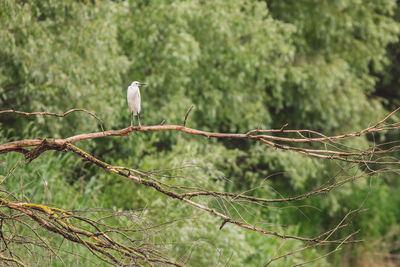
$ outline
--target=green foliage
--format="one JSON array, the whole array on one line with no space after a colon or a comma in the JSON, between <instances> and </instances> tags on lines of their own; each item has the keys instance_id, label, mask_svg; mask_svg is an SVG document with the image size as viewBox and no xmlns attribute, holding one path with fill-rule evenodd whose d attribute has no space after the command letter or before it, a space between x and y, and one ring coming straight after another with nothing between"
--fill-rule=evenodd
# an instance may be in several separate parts
<instances>
[{"instance_id":1,"label":"green foliage","mask_svg":"<svg viewBox=\"0 0 400 267\"><path fill-rule=\"evenodd\" d=\"M72 108L84 108L96 112L104 121L108 127L113 126L112 122L119 118L118 114L113 107L120 106L124 103L121 77L128 66L128 60L123 55L118 43L118 22L116 14L121 11L117 4L107 3L94 5L85 5L71 1L32 1L24 4L6 0L0 4L2 18L0 38L0 45L5 48L0 52L0 77L1 87L0 92L2 96L0 106L28 111L48 111L62 113ZM97 122L93 120L89 120L87 116L76 116L72 116L50 125L40 118L36 122L43 131L57 136L95 129Z\"/></svg>"},{"instance_id":2,"label":"green foliage","mask_svg":"<svg viewBox=\"0 0 400 267\"><path fill-rule=\"evenodd\" d=\"M395 1L321 1L303 0L289 3L284 1L269 1L271 12L275 18L296 25L296 35L293 39L297 52L292 66L289 70L284 93L281 97L289 111L299 114L302 125L307 124L314 129L334 129L342 126L344 121L354 127L365 125L364 117L373 114L375 120L382 116L379 102L367 97L373 90L377 79L370 72L371 68L377 72L381 71L383 66L389 63L384 47L389 43L397 41L397 35L400 29L398 23L391 18L395 7Z\"/></svg>"},{"instance_id":3,"label":"green foliage","mask_svg":"<svg viewBox=\"0 0 400 267\"><path fill-rule=\"evenodd\" d=\"M72 108L83 108L94 112L103 120L106 130L129 126L130 118L126 103L126 88L133 79L150 83L142 91L142 122L147 125L160 123L164 118L168 124L181 124L189 105L196 105L188 120L189 127L215 131L242 132L256 128L279 128L287 122L289 128L308 128L328 135L358 130L376 122L398 103L394 96L398 95L397 47L400 27L396 0L315 1L311 0L285 1L216 0L212 1L54 1L19 1L5 0L0 2L0 106L2 110L11 108L28 112L43 111L62 113ZM29 165L18 167L17 172L3 185L22 200L55 204L65 209L88 209L96 207L124 211L146 208L146 219L153 224L179 221L154 239L163 243L172 257L190 257L189 265L209 266L228 263L233 266L259 266L275 255L281 241L228 226L219 231L219 220L162 196L155 191L101 171L82 162L73 155L48 151ZM99 139L80 143L80 147L114 165L127 166L144 171L164 170L156 177L173 185L199 186L218 191L245 192L264 198L300 195L324 183L341 169L350 167L314 159L292 152L270 149L264 145L231 140L220 141L173 132L135 133L128 137ZM275 208L247 210L239 205L234 207L251 216L252 223L264 219L274 230L290 234L312 236L327 230L340 220L346 212L357 207L369 195L365 205L372 210L360 216L361 238L378 238L385 235L400 217L396 207L396 176L379 176L373 186L362 180L333 191L329 194L300 202L301 208L278 204ZM0 116L1 143L23 138L60 137L99 130L99 122L83 113L74 113L65 118L39 117L26 118L13 114ZM324 255L322 250L309 250L279 262L282 266L299 263ZM17 155L0 155L1 176L23 157ZM360 138L348 145L363 148L372 143L365 138ZM300 248L297 242L287 242L281 249L288 251ZM364 171L360 168L346 170L342 177ZM218 200L206 203L221 210ZM397 140L396 137L382 135L380 140ZM79 253L89 256L90 252L83 249ZM120 226L126 223L117 220L115 224Z\"/></svg>"}]
</instances>

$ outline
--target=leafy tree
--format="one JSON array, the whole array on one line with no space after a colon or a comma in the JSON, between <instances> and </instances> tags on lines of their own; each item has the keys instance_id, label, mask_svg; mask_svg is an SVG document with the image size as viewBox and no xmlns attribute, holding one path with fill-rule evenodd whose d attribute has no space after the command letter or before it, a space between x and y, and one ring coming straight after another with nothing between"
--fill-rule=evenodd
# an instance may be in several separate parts
<instances>
[{"instance_id":1,"label":"leafy tree","mask_svg":"<svg viewBox=\"0 0 400 267\"><path fill-rule=\"evenodd\" d=\"M103 122L105 130L129 127L130 117L126 103L126 87L134 80L149 82L142 90L143 125L159 124L165 119L167 124L181 124L188 108L193 104L195 108L188 117L188 127L218 132L246 132L251 129L268 128L309 129L328 135L347 133L365 128L381 119L397 105L396 55L399 31L398 6L395 0L281 1L216 0L212 1L55 1L19 1L5 0L0 2L0 110L8 109L62 113L73 108L82 108L95 113ZM271 149L243 140L209 140L170 132L136 133L128 138L105 138L83 143L82 148L114 165L129 166L145 171L178 168L189 165L189 169L165 171L165 175L186 177L184 182L165 178L165 182L206 187L212 190L241 192L264 185L253 192L255 196L269 198L298 195L314 188L344 169L343 175L352 175L352 171L367 173L364 167L309 158L294 152ZM198 239L200 248L193 251L190 264L201 266L216 265L219 256L202 257L203 249L210 255L219 248L223 259L233 265L261 265L274 254L278 241L228 227L218 232L214 219L197 213L150 190L117 178L76 160L70 155L52 155L53 161L35 160L31 164L36 171L25 169L15 173L21 183L7 179L6 188L11 191L23 183L27 189L18 195L23 200L41 203L52 203L70 209L87 209L93 206L121 211L148 207L148 221L157 224L181 218L200 216L201 221L186 220L173 230L165 231L155 240L180 244L169 248L168 253L174 257L184 256L191 247L186 243ZM385 235L400 216L391 202L383 200L396 193L387 183L397 178L396 174L378 176L379 182L359 181L332 192L325 198L305 200L298 205L319 207L321 212L305 208L286 209L286 205L278 206L279 211L254 210L253 222L262 219L274 225L287 225L278 229L285 232L310 236L329 228L349 210L359 206L368 194L372 195L365 204L376 212L364 214L354 228L369 229L361 233L362 237L377 239ZM84 113L74 113L64 118L36 117L21 118L14 114L0 114L1 143L39 137L65 137L75 134L100 130L100 122ZM323 255L323 251L314 249L289 259L285 264L294 264ZM349 146L365 149L376 141L371 135L343 143ZM3 175L22 157L15 155L1 155ZM395 139L389 135L377 134L381 141ZM297 244L288 242L286 250L299 248ZM50 191L44 191L43 180L49 185ZM305 145L301 148L319 148L319 145ZM116 219L115 225L125 225ZM231 257L232 250L240 253ZM84 249L78 253L89 255Z\"/></svg>"}]
</instances>

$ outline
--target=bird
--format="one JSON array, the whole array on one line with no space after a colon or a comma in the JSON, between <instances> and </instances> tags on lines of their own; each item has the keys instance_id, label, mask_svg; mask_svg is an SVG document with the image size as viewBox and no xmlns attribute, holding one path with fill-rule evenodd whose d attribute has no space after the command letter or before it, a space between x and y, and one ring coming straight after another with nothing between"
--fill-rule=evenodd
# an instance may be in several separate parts
<instances>
[{"instance_id":1,"label":"bird","mask_svg":"<svg viewBox=\"0 0 400 267\"><path fill-rule=\"evenodd\" d=\"M135 81L131 83L131 84L127 89L127 100L130 111L132 116L131 119L131 127L133 127L133 120L135 115L136 115L138 120L138 124L139 128L141 126L139 112L140 114L141 108L141 99L139 87L140 86L148 85L146 83L142 83L137 81Z\"/></svg>"}]
</instances>

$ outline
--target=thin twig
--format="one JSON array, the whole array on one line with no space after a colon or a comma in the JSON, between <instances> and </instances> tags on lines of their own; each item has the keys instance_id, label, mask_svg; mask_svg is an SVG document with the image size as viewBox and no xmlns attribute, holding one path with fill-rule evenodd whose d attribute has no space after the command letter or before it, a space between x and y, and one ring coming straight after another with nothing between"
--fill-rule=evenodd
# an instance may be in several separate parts
<instances>
[{"instance_id":1,"label":"thin twig","mask_svg":"<svg viewBox=\"0 0 400 267\"><path fill-rule=\"evenodd\" d=\"M187 119L191 111L194 107L194 105L191 105L189 109L187 111L185 115L184 122L183 121L183 126L186 127L186 125Z\"/></svg>"},{"instance_id":2,"label":"thin twig","mask_svg":"<svg viewBox=\"0 0 400 267\"><path fill-rule=\"evenodd\" d=\"M301 241L305 241L319 243L338 243L341 241L332 241L320 240L313 238L300 237L296 236L281 234L273 231L269 231L264 229L253 226L247 223L240 222L228 216L221 213L216 210L200 204L189 199L185 198L178 194L172 191L163 188L157 181L153 180L151 181L138 176L134 175L130 172L125 172L119 167L115 167L98 159L91 155L76 147L71 144L67 144L66 149L75 153L82 157L86 160L91 162L107 170L115 173L119 175L133 180L148 187L152 187L159 192L174 199L177 199L195 207L219 217L225 220L230 223L246 229L258 232L267 235L272 235L280 238L287 239L293 239ZM358 242L356 241L351 241L351 243Z\"/></svg>"},{"instance_id":3,"label":"thin twig","mask_svg":"<svg viewBox=\"0 0 400 267\"><path fill-rule=\"evenodd\" d=\"M12 109L10 110L6 110L0 111L0 116L1 114L10 113L14 113L23 115L27 116L40 115L44 115L60 117L64 117L74 112L84 112L95 118L100 124L100 126L103 132L104 132L103 123L103 121L96 115L94 113L84 109L72 109L67 111L62 114L60 114L49 112L25 112L13 110Z\"/></svg>"}]
</instances>

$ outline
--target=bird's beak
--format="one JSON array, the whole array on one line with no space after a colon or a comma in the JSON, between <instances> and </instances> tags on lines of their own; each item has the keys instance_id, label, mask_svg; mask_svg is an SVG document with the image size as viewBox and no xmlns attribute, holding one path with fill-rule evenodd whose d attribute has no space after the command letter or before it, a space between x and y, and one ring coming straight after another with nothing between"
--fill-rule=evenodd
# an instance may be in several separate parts
<instances>
[{"instance_id":1,"label":"bird's beak","mask_svg":"<svg viewBox=\"0 0 400 267\"><path fill-rule=\"evenodd\" d=\"M147 83L139 83L139 86L143 86L147 85Z\"/></svg>"}]
</instances>

